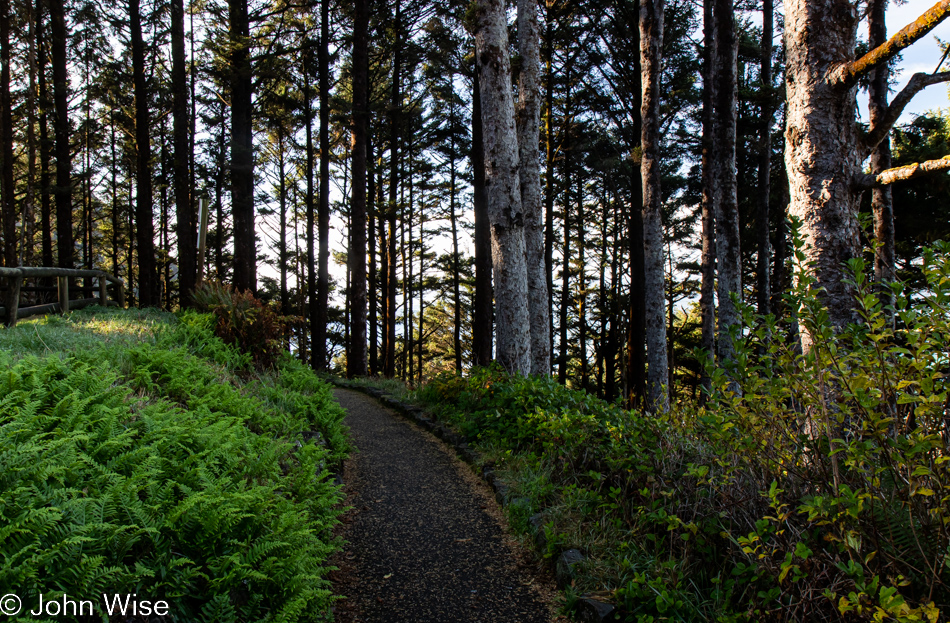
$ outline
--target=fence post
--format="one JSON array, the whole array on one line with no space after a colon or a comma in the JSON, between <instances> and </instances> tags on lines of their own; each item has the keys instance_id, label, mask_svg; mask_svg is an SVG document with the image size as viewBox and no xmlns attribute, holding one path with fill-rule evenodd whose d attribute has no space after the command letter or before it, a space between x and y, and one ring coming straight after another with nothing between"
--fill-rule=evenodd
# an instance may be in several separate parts
<instances>
[{"instance_id":1,"label":"fence post","mask_svg":"<svg viewBox=\"0 0 950 623\"><path fill-rule=\"evenodd\" d=\"M60 309L61 313L64 314L68 313L69 309L69 278L64 276L57 277L58 285L58 290Z\"/></svg>"},{"instance_id":2,"label":"fence post","mask_svg":"<svg viewBox=\"0 0 950 623\"><path fill-rule=\"evenodd\" d=\"M200 216L199 239L199 245L197 263L197 277L196 284L200 285L203 282L205 265L206 239L208 227L208 215L209 211L208 200L205 196L200 199Z\"/></svg>"},{"instance_id":3,"label":"fence post","mask_svg":"<svg viewBox=\"0 0 950 623\"><path fill-rule=\"evenodd\" d=\"M107 281L105 277L105 273L101 273L98 277L99 293L99 304L104 307L106 307L108 302Z\"/></svg>"},{"instance_id":4,"label":"fence post","mask_svg":"<svg viewBox=\"0 0 950 623\"><path fill-rule=\"evenodd\" d=\"M16 325L17 319L21 286L23 278L21 274L13 277L8 277L10 287L6 309L7 309L7 326L12 327Z\"/></svg>"}]
</instances>

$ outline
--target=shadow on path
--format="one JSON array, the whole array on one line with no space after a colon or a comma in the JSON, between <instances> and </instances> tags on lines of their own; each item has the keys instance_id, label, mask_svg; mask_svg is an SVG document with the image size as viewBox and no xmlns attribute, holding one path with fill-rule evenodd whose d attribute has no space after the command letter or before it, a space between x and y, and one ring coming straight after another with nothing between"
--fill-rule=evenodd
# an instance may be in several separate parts
<instances>
[{"instance_id":1,"label":"shadow on path","mask_svg":"<svg viewBox=\"0 0 950 623\"><path fill-rule=\"evenodd\" d=\"M344 623L549 623L553 618L527 570L518 568L500 525L487 511L488 501L476 491L472 478L463 478L457 462L436 440L360 393L337 389L334 396L347 411L346 421L357 449L346 466L346 487L353 510L346 516L343 537L349 542L339 558L341 571L335 573L334 591L347 597L336 605L336 620Z\"/></svg>"}]
</instances>

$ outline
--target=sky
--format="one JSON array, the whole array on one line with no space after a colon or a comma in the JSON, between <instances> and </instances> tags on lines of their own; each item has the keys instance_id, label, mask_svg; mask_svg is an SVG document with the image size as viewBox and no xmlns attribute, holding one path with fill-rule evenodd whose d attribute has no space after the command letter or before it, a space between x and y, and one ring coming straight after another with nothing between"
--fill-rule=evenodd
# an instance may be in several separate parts
<instances>
[{"instance_id":1,"label":"sky","mask_svg":"<svg viewBox=\"0 0 950 623\"><path fill-rule=\"evenodd\" d=\"M927 35L903 51L899 65L901 72L898 76L891 95L891 99L905 86L913 74L919 72L933 73L942 55L936 37L945 42L950 41L950 20L946 20ZM939 84L928 87L919 93L910 103L897 123L902 124L911 122L915 116L933 110L950 107L947 84ZM891 2L887 11L887 21L888 37L893 35L927 11L934 4L934 0L910 0L901 5ZM859 94L859 106L862 120L867 120L867 94ZM866 25L859 32L859 37L867 39ZM943 65L942 70L950 70L950 58Z\"/></svg>"}]
</instances>

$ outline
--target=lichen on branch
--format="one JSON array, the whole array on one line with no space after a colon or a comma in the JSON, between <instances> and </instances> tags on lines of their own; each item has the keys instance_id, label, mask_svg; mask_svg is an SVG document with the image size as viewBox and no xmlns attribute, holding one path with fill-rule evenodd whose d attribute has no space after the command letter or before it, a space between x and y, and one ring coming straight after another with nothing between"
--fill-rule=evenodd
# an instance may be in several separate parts
<instances>
[{"instance_id":1,"label":"lichen on branch","mask_svg":"<svg viewBox=\"0 0 950 623\"><path fill-rule=\"evenodd\" d=\"M872 174L863 174L856 176L855 187L860 190L864 190L889 185L900 181L904 181L943 171L950 171L950 154L941 159L927 161L888 169L876 175Z\"/></svg>"},{"instance_id":2,"label":"lichen on branch","mask_svg":"<svg viewBox=\"0 0 950 623\"><path fill-rule=\"evenodd\" d=\"M887 62L904 49L908 47L932 30L950 15L950 0L941 0L912 23L906 26L883 44L875 48L855 61L841 65L829 75L830 82L848 86L854 85L860 77L872 71L879 66Z\"/></svg>"}]
</instances>

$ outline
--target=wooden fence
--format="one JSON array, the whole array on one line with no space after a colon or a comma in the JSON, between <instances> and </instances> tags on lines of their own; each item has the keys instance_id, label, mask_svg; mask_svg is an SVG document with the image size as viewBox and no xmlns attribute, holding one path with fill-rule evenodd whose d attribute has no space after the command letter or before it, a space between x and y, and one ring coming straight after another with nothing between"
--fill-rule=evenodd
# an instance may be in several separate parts
<instances>
[{"instance_id":1,"label":"wooden fence","mask_svg":"<svg viewBox=\"0 0 950 623\"><path fill-rule=\"evenodd\" d=\"M46 267L0 267L0 291L4 291L3 301L6 305L0 308L0 318L5 319L8 326L14 326L17 320L36 315L58 313L65 313L72 309L78 309L92 304L125 306L125 293L123 281L105 271ZM21 293L29 291L38 292L58 292L58 302L20 307ZM96 279L96 285L92 287L70 286L70 282L76 278ZM23 285L26 280L31 281L54 278L58 281L56 286L36 284L32 285ZM84 298L72 298L73 293L83 295L96 292L96 296Z\"/></svg>"}]
</instances>

